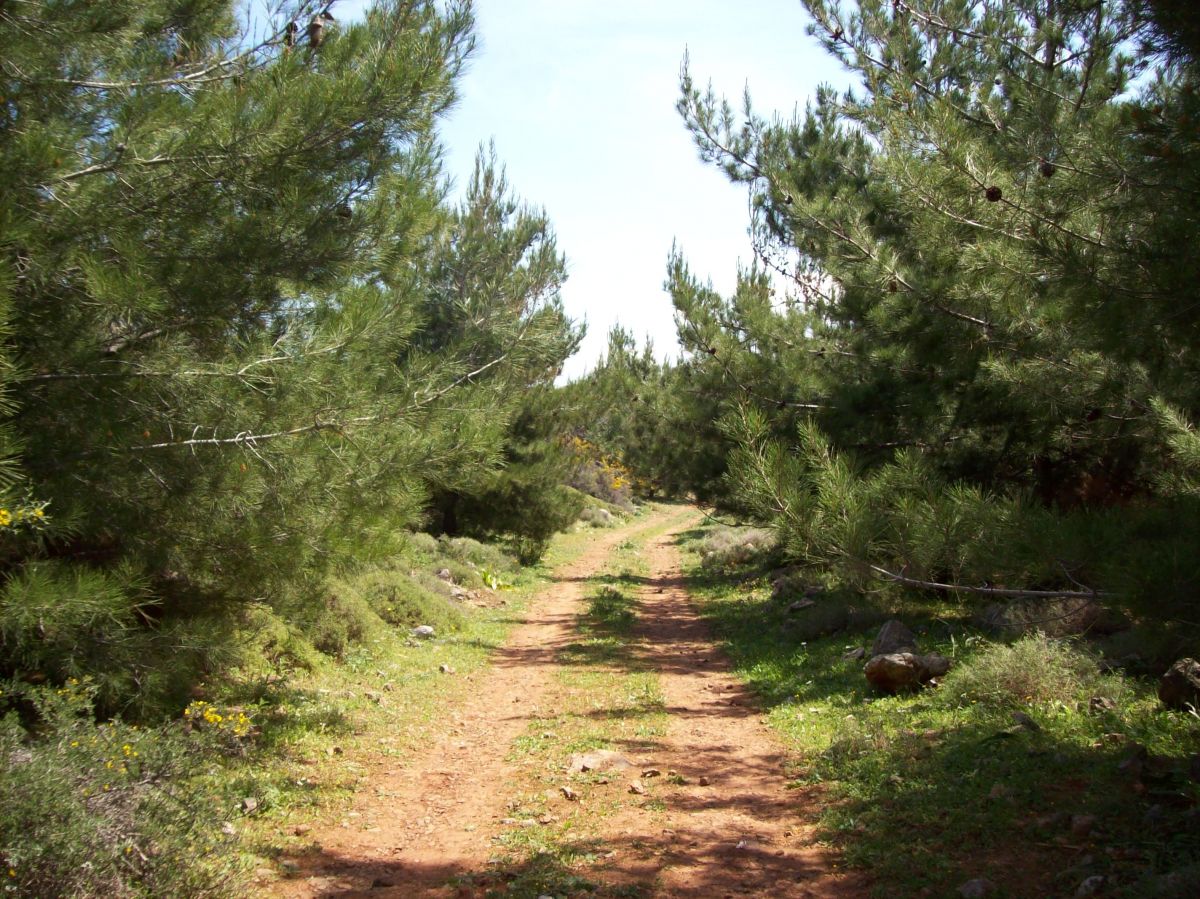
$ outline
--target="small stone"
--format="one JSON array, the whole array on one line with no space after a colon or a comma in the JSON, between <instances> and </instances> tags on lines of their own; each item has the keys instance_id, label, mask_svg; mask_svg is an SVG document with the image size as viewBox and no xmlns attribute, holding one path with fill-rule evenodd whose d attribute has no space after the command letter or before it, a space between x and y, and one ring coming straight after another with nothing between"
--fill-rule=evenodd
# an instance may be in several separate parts
<instances>
[{"instance_id":1,"label":"small stone","mask_svg":"<svg viewBox=\"0 0 1200 899\"><path fill-rule=\"evenodd\" d=\"M569 786L561 786L560 791L566 800L571 801L578 801L579 797L579 794Z\"/></svg>"},{"instance_id":2,"label":"small stone","mask_svg":"<svg viewBox=\"0 0 1200 899\"><path fill-rule=\"evenodd\" d=\"M1182 658L1175 662L1161 678L1158 689L1158 695L1161 702L1169 708L1182 710L1189 706L1195 708L1200 707L1200 662L1190 658Z\"/></svg>"},{"instance_id":3,"label":"small stone","mask_svg":"<svg viewBox=\"0 0 1200 899\"><path fill-rule=\"evenodd\" d=\"M1012 719L1015 724L1033 732L1038 732L1042 728L1027 714L1021 711L1017 711L1012 714Z\"/></svg>"},{"instance_id":4,"label":"small stone","mask_svg":"<svg viewBox=\"0 0 1200 899\"><path fill-rule=\"evenodd\" d=\"M295 826L292 830L293 835L298 836L303 836L311 832L312 826L308 824L300 824Z\"/></svg>"},{"instance_id":5,"label":"small stone","mask_svg":"<svg viewBox=\"0 0 1200 899\"><path fill-rule=\"evenodd\" d=\"M438 669L440 673L445 674L455 674L455 669L451 666L447 664L440 664Z\"/></svg>"},{"instance_id":6,"label":"small stone","mask_svg":"<svg viewBox=\"0 0 1200 899\"><path fill-rule=\"evenodd\" d=\"M419 625L411 630L411 634L412 636L429 638L434 636L435 631L433 627L429 625Z\"/></svg>"},{"instance_id":7,"label":"small stone","mask_svg":"<svg viewBox=\"0 0 1200 899\"><path fill-rule=\"evenodd\" d=\"M259 802L257 798L253 797L247 797L241 801L240 806L242 811L248 814L257 810L259 806Z\"/></svg>"},{"instance_id":8,"label":"small stone","mask_svg":"<svg viewBox=\"0 0 1200 899\"><path fill-rule=\"evenodd\" d=\"M897 653L916 653L916 639L910 629L898 620L893 619L883 625L871 649L871 656L887 655Z\"/></svg>"},{"instance_id":9,"label":"small stone","mask_svg":"<svg viewBox=\"0 0 1200 899\"><path fill-rule=\"evenodd\" d=\"M633 764L628 757L612 750L595 750L590 752L572 755L568 768L573 772L606 771L632 768Z\"/></svg>"},{"instance_id":10,"label":"small stone","mask_svg":"<svg viewBox=\"0 0 1200 899\"><path fill-rule=\"evenodd\" d=\"M644 778L651 778L661 776L662 772L656 768L648 768L642 772L641 776Z\"/></svg>"},{"instance_id":11,"label":"small stone","mask_svg":"<svg viewBox=\"0 0 1200 899\"><path fill-rule=\"evenodd\" d=\"M227 836L234 836L237 832L236 827L230 822L224 822L221 828L221 832Z\"/></svg>"},{"instance_id":12,"label":"small stone","mask_svg":"<svg viewBox=\"0 0 1200 899\"><path fill-rule=\"evenodd\" d=\"M1089 713L1096 714L1116 710L1116 704L1112 699L1102 696L1092 696L1089 701Z\"/></svg>"},{"instance_id":13,"label":"small stone","mask_svg":"<svg viewBox=\"0 0 1200 899\"><path fill-rule=\"evenodd\" d=\"M1082 815L1073 815L1071 819L1071 832L1074 837L1085 837L1089 835L1093 829L1096 823L1096 816L1084 814Z\"/></svg>"},{"instance_id":14,"label":"small stone","mask_svg":"<svg viewBox=\"0 0 1200 899\"><path fill-rule=\"evenodd\" d=\"M711 783L708 777L701 775L698 779L698 784L701 786L707 786Z\"/></svg>"},{"instance_id":15,"label":"small stone","mask_svg":"<svg viewBox=\"0 0 1200 899\"><path fill-rule=\"evenodd\" d=\"M437 571L437 576L438 578L449 582L452 578L451 571L447 568L443 568Z\"/></svg>"},{"instance_id":16,"label":"small stone","mask_svg":"<svg viewBox=\"0 0 1200 899\"><path fill-rule=\"evenodd\" d=\"M638 795L644 795L646 791L644 786L639 781L631 781L629 784L629 792Z\"/></svg>"},{"instance_id":17,"label":"small stone","mask_svg":"<svg viewBox=\"0 0 1200 899\"><path fill-rule=\"evenodd\" d=\"M842 660L853 661L860 660L865 656L866 652L863 647L856 647L845 652L842 656Z\"/></svg>"},{"instance_id":18,"label":"small stone","mask_svg":"<svg viewBox=\"0 0 1200 899\"><path fill-rule=\"evenodd\" d=\"M816 604L814 600L806 598L792 602L787 608L788 614L793 614L815 606Z\"/></svg>"},{"instance_id":19,"label":"small stone","mask_svg":"<svg viewBox=\"0 0 1200 899\"><path fill-rule=\"evenodd\" d=\"M963 883L958 889L958 894L965 899L982 899L994 893L996 889L996 885L991 881L985 878L976 878Z\"/></svg>"},{"instance_id":20,"label":"small stone","mask_svg":"<svg viewBox=\"0 0 1200 899\"><path fill-rule=\"evenodd\" d=\"M1105 885L1105 877L1101 875L1093 875L1081 882L1074 895L1077 897L1088 897L1098 895L1103 889Z\"/></svg>"}]
</instances>

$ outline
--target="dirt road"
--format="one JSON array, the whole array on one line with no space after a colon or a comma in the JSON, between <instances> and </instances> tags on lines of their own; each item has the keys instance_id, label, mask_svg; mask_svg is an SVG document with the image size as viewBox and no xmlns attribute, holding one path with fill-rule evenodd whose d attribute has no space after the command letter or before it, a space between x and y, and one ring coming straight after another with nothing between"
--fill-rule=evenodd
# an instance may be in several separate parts
<instances>
[{"instance_id":1,"label":"dirt road","mask_svg":"<svg viewBox=\"0 0 1200 899\"><path fill-rule=\"evenodd\" d=\"M511 759L513 743L565 699L556 675L564 650L574 642L585 599L614 548L650 537L641 551L644 576L637 579L632 651L638 669L656 672L667 720L662 732L630 753L631 769L560 795L578 831L587 831L588 852L576 854L579 878L564 881L569 889L546 890L546 895L745 896L797 897L863 895L861 880L839 873L830 853L815 844L805 818L805 794L787 790L784 751L762 723L752 696L737 682L687 596L675 536L698 520L695 510L672 506L598 539L582 556L556 573L554 584L535 601L468 701L445 714L444 732L400 769L393 759L366 760L370 775L351 812L355 826L331 826L312 833L315 851L291 860L295 875L276 884L275 894L283 897L348 896L390 897L523 895L529 884L497 863L496 842L517 822L509 816L513 792L524 776ZM648 770L656 771L651 801L634 786Z\"/></svg>"}]
</instances>

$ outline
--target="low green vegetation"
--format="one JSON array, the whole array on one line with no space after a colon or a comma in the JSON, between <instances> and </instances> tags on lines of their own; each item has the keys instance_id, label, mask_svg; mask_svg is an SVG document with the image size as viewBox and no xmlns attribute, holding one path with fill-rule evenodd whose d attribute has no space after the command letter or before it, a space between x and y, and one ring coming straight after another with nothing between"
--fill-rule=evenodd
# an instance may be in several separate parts
<instances>
[{"instance_id":1,"label":"low green vegetation","mask_svg":"<svg viewBox=\"0 0 1200 899\"><path fill-rule=\"evenodd\" d=\"M447 704L462 696L549 569L582 550L586 536L584 532L559 539L540 567L523 569L495 547L466 538L434 538L418 533L392 562L329 580L320 617L300 629L261 606L231 636L230 667L180 701L176 716L164 724L138 725L95 718L102 688L90 679L68 677L61 686L9 680L0 685L0 705L5 711L0 740L5 775L0 779L0 850L4 887L13 894L43 897L228 895L240 891L263 866L274 870L275 859L302 842L282 825L297 814L307 819L335 813L351 798L360 771L353 759L366 750L399 757L420 744ZM416 625L433 626L431 638L412 636Z\"/></svg>"},{"instance_id":2,"label":"low green vegetation","mask_svg":"<svg viewBox=\"0 0 1200 899\"><path fill-rule=\"evenodd\" d=\"M778 565L778 550L762 549L734 567L716 568L703 562L714 544L736 544L735 531L708 526L686 534L692 590L735 661L738 673L757 691L770 723L794 753L798 806L817 798L819 836L840 848L847 863L870 871L879 895L952 895L968 879L988 878L1003 896L1072 895L1088 877L1104 877L1105 895L1194 895L1200 880L1200 835L1195 810L1200 793L1194 761L1200 752L1200 720L1193 713L1164 710L1155 695L1154 682L1103 669L1095 646L1083 640L1053 640L1035 633L1005 642L992 641L972 626L973 605L891 592L872 595L809 589L821 583L819 569L788 574L775 591L770 576ZM885 618L899 617L915 632L922 652L938 651L954 663L939 685L914 694L884 696L871 689L863 674L863 659Z\"/></svg>"}]
</instances>

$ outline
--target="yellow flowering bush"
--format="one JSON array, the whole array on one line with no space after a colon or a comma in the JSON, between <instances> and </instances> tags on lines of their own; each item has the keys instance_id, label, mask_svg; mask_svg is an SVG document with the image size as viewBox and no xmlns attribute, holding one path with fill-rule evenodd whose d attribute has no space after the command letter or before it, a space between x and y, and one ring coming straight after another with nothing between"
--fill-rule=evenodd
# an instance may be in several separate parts
<instances>
[{"instance_id":1,"label":"yellow flowering bush","mask_svg":"<svg viewBox=\"0 0 1200 899\"><path fill-rule=\"evenodd\" d=\"M46 511L47 503L7 503L0 506L0 530L15 530L19 528L38 529L44 526L47 520Z\"/></svg>"},{"instance_id":2,"label":"yellow flowering bush","mask_svg":"<svg viewBox=\"0 0 1200 899\"><path fill-rule=\"evenodd\" d=\"M27 896L205 896L235 894L242 864L237 854L235 837L221 831L222 816L210 813L215 802L232 807L233 798L204 775L215 746L205 734L185 732L176 722L147 728L117 720L96 722L94 702L97 688L89 678L71 678L57 685L0 681L0 893ZM204 727L249 733L249 720L241 720L237 712L209 707L198 712Z\"/></svg>"},{"instance_id":3,"label":"yellow flowering bush","mask_svg":"<svg viewBox=\"0 0 1200 899\"><path fill-rule=\"evenodd\" d=\"M183 713L183 717L190 727L240 739L251 735L253 727L251 719L242 709L230 708L223 711L218 707L202 700L198 700L188 704Z\"/></svg>"},{"instance_id":4,"label":"yellow flowering bush","mask_svg":"<svg viewBox=\"0 0 1200 899\"><path fill-rule=\"evenodd\" d=\"M617 458L604 452L597 446L584 438L574 434L566 440L567 447L577 460L571 475L570 485L576 489L615 505L627 508L631 507L631 495L636 479L630 470Z\"/></svg>"}]
</instances>

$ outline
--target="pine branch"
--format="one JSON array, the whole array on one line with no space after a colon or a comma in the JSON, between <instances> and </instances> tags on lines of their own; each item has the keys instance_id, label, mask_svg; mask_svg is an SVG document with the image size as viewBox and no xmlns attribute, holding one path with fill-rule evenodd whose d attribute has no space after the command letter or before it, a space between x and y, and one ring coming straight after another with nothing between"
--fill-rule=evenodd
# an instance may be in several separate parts
<instances>
[{"instance_id":1,"label":"pine branch","mask_svg":"<svg viewBox=\"0 0 1200 899\"><path fill-rule=\"evenodd\" d=\"M1077 591L1059 590L1028 590L971 586L927 581L913 578L893 572L880 566L868 563L868 567L879 575L905 586L923 589L979 595L1015 598L1113 598L1115 594L1094 590Z\"/></svg>"}]
</instances>

